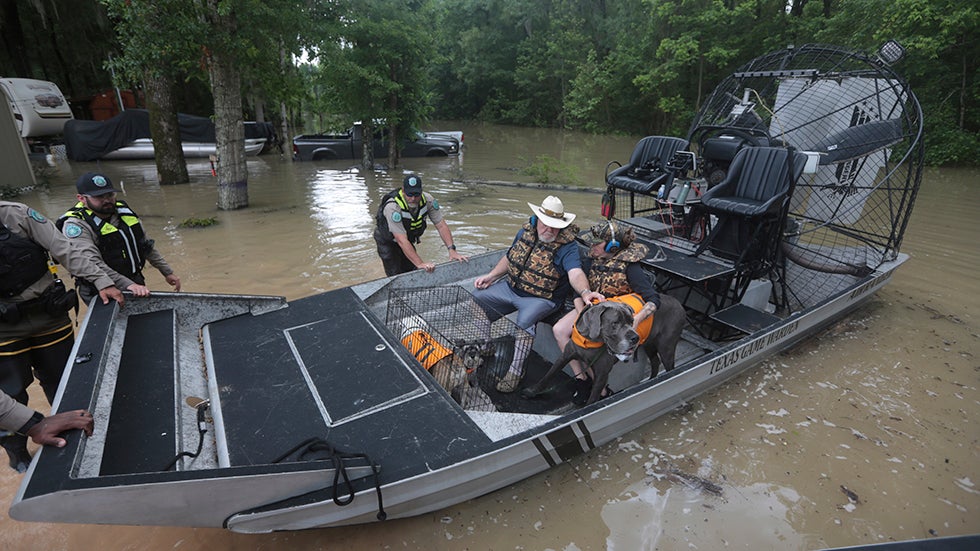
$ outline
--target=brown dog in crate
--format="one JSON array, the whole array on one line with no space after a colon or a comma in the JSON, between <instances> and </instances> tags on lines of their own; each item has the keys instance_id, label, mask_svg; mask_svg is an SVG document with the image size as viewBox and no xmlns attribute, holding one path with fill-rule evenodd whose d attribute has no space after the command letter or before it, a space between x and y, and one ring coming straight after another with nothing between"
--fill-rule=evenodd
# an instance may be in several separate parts
<instances>
[{"instance_id":1,"label":"brown dog in crate","mask_svg":"<svg viewBox=\"0 0 980 551\"><path fill-rule=\"evenodd\" d=\"M428 332L421 329L414 329L406 332L400 341L430 373L443 388L452 393L462 385L467 385L470 374L475 374L476 369L480 366L483 360L480 347L474 344L460 344L455 347L455 351L443 345Z\"/></svg>"}]
</instances>

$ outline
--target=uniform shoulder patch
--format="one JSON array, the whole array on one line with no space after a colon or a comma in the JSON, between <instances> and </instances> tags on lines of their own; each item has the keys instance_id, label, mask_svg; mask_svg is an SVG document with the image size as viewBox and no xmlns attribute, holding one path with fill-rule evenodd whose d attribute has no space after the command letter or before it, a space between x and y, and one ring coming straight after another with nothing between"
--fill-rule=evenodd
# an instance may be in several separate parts
<instances>
[{"instance_id":1,"label":"uniform shoulder patch","mask_svg":"<svg viewBox=\"0 0 980 551\"><path fill-rule=\"evenodd\" d=\"M434 210L439 210L440 208L440 206L437 200L433 199L431 203L431 208Z\"/></svg>"},{"instance_id":2,"label":"uniform shoulder patch","mask_svg":"<svg viewBox=\"0 0 980 551\"><path fill-rule=\"evenodd\" d=\"M33 208L28 208L28 215L37 222L42 223L46 221L45 217Z\"/></svg>"},{"instance_id":3,"label":"uniform shoulder patch","mask_svg":"<svg viewBox=\"0 0 980 551\"><path fill-rule=\"evenodd\" d=\"M83 230L76 224L69 223L64 225L64 234L69 238L74 238L80 236Z\"/></svg>"},{"instance_id":4,"label":"uniform shoulder patch","mask_svg":"<svg viewBox=\"0 0 980 551\"><path fill-rule=\"evenodd\" d=\"M392 221L397 223L402 221L402 216L400 212L399 211L395 211L391 216Z\"/></svg>"}]
</instances>

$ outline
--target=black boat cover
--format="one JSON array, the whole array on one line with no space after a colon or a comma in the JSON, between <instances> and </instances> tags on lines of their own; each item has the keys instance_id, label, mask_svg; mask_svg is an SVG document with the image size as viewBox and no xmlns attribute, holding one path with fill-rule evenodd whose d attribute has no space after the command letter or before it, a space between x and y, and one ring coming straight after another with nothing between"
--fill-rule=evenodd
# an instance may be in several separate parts
<instances>
[{"instance_id":1,"label":"black boat cover","mask_svg":"<svg viewBox=\"0 0 980 551\"><path fill-rule=\"evenodd\" d=\"M67 121L63 130L68 160L76 161L93 161L138 139L151 138L148 111L141 109L129 109L105 121L95 121L74 119ZM215 125L209 118L185 114L178 114L182 142L215 143ZM271 142L275 131L270 123L245 122L245 138L266 138Z\"/></svg>"}]
</instances>

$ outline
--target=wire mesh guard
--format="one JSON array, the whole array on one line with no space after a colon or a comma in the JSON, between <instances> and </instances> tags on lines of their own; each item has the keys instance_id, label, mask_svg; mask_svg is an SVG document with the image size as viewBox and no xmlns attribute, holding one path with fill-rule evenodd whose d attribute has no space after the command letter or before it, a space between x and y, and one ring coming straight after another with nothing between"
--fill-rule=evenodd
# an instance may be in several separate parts
<instances>
[{"instance_id":1,"label":"wire mesh guard","mask_svg":"<svg viewBox=\"0 0 980 551\"><path fill-rule=\"evenodd\" d=\"M671 200L669 179L660 195L628 189L615 189L612 198L620 213L657 239L679 239L694 244L702 243L714 225L712 218L697 215L700 193L724 182L730 187L751 183L752 176L736 171L730 181L728 175L740 153L751 147L785 147L794 149L807 161L789 166L803 173L796 181L779 223L779 242L762 256L774 269L768 276L782 283L775 288L781 304L790 310L814 306L860 281L884 263L897 257L921 181L923 161L922 114L920 105L904 80L883 59L826 45L807 45L769 53L745 64L718 85L699 110L686 139L697 159L692 170L674 170L675 182L704 182L684 200ZM743 251L755 245L755 240L744 243Z\"/></svg>"},{"instance_id":2,"label":"wire mesh guard","mask_svg":"<svg viewBox=\"0 0 980 551\"><path fill-rule=\"evenodd\" d=\"M759 145L790 146L807 153L814 165L798 180L790 205L781 251L788 260L788 288L793 302L805 307L845 287L897 255L921 180L923 152L921 107L904 80L879 58L826 45L808 45L767 54L746 64L719 85L697 115L688 139L701 148L699 157L707 159L709 145L720 143L716 136L727 134L725 145L744 142Z\"/></svg>"},{"instance_id":3,"label":"wire mesh guard","mask_svg":"<svg viewBox=\"0 0 980 551\"><path fill-rule=\"evenodd\" d=\"M521 358L526 358L532 344L532 336L504 316L491 324L484 311L466 290L458 286L443 286L429 288L391 289L386 314L386 326L419 361L437 381L464 409L479 411L495 411L491 396L497 382L504 376L517 352Z\"/></svg>"}]
</instances>

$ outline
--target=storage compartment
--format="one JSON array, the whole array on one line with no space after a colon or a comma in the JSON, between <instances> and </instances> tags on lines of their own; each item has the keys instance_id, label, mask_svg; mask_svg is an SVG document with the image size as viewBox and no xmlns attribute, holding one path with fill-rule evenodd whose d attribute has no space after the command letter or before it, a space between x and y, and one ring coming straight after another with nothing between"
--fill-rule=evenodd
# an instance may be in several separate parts
<instances>
[{"instance_id":1,"label":"storage compartment","mask_svg":"<svg viewBox=\"0 0 980 551\"><path fill-rule=\"evenodd\" d=\"M769 312L774 311L774 306L768 303L772 289L772 282L767 279L757 279L749 282L748 287L740 303L760 311Z\"/></svg>"}]
</instances>

